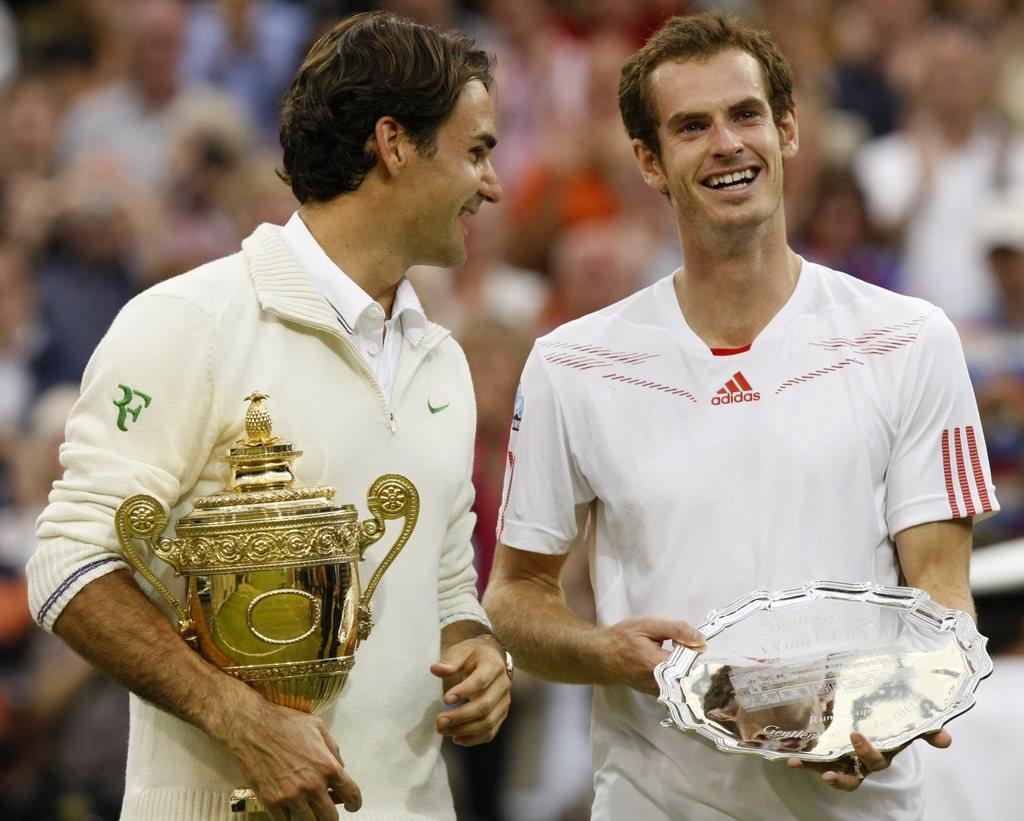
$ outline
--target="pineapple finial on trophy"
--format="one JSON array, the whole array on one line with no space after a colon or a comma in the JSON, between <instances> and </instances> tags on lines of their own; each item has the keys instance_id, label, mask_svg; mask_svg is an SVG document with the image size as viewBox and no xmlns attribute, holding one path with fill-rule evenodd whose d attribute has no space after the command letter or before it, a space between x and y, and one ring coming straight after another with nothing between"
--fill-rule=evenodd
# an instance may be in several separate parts
<instances>
[{"instance_id":1,"label":"pineapple finial on trophy","mask_svg":"<svg viewBox=\"0 0 1024 821\"><path fill-rule=\"evenodd\" d=\"M272 435L272 423L271 416L261 402L270 397L258 391L254 391L245 398L250 404L245 415L245 426L247 435L246 446L262 446L271 444L276 440Z\"/></svg>"}]
</instances>

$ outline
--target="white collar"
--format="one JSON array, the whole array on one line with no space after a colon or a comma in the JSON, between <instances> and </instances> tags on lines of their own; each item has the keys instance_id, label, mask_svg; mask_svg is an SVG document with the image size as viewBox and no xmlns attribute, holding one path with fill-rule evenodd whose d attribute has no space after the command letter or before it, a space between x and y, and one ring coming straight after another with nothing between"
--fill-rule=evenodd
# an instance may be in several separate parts
<instances>
[{"instance_id":1,"label":"white collar","mask_svg":"<svg viewBox=\"0 0 1024 821\"><path fill-rule=\"evenodd\" d=\"M339 321L346 332L353 335L364 316L379 320L383 315L381 307L335 263L330 258L312 235L296 211L281 230L280 237L336 313ZM397 287L391 317L401 322L402 332L414 346L421 342L427 328L427 321L420 302L410 282L404 277ZM375 318L374 311L380 311Z\"/></svg>"}]
</instances>

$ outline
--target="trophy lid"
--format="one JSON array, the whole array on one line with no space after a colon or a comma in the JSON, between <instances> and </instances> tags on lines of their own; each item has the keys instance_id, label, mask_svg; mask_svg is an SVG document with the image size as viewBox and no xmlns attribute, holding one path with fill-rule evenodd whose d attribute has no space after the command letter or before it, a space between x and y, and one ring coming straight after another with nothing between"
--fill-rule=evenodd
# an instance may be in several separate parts
<instances>
[{"instance_id":1,"label":"trophy lid","mask_svg":"<svg viewBox=\"0 0 1024 821\"><path fill-rule=\"evenodd\" d=\"M353 505L334 505L335 488L327 486L296 487L291 464L303 453L288 442L272 436L272 418L263 403L269 396L255 390L245 398L250 403L245 415L245 436L230 447L224 460L230 467L230 476L224 488L212 495L195 498L193 510L177 522L176 529L179 535L188 536L213 531L221 533L231 530L233 525L244 522L248 528L261 521L276 525L288 520L324 519L324 523L356 521L356 512Z\"/></svg>"},{"instance_id":2,"label":"trophy lid","mask_svg":"<svg viewBox=\"0 0 1024 821\"><path fill-rule=\"evenodd\" d=\"M246 438L240 439L229 450L226 460L231 468L231 476L225 491L245 491L266 490L291 487L295 481L290 464L303 453L294 449L291 443L282 441L272 436L272 418L262 402L269 396L255 391L245 398L250 404L245 415Z\"/></svg>"}]
</instances>

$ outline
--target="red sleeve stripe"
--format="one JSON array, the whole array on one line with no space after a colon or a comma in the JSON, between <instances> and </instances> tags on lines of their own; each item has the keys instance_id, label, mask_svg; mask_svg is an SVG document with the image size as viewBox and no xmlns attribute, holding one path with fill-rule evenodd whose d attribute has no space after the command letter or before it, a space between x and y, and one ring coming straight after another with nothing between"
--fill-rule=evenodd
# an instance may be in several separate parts
<instances>
[{"instance_id":1,"label":"red sleeve stripe","mask_svg":"<svg viewBox=\"0 0 1024 821\"><path fill-rule=\"evenodd\" d=\"M967 515L972 516L976 513L972 496L971 487L967 476L961 439L960 428L954 428L955 452L956 456L958 477L963 500L966 508Z\"/></svg>"},{"instance_id":2,"label":"red sleeve stripe","mask_svg":"<svg viewBox=\"0 0 1024 821\"><path fill-rule=\"evenodd\" d=\"M502 505L501 510L500 522L497 537L498 544L501 544L505 521L505 513L509 502L514 476L515 458L512 452L508 451L507 455L509 472L509 478L508 485Z\"/></svg>"},{"instance_id":3,"label":"red sleeve stripe","mask_svg":"<svg viewBox=\"0 0 1024 821\"><path fill-rule=\"evenodd\" d=\"M982 512L992 512L992 506L987 488L987 483L983 474L977 444L976 438L973 426L967 426L965 429L969 455L970 455L975 482L979 495L982 507Z\"/></svg>"},{"instance_id":4,"label":"red sleeve stripe","mask_svg":"<svg viewBox=\"0 0 1024 821\"><path fill-rule=\"evenodd\" d=\"M960 518L960 513L953 484L950 457L949 436L949 430L943 430L941 446L946 489L950 508L953 518Z\"/></svg>"}]
</instances>

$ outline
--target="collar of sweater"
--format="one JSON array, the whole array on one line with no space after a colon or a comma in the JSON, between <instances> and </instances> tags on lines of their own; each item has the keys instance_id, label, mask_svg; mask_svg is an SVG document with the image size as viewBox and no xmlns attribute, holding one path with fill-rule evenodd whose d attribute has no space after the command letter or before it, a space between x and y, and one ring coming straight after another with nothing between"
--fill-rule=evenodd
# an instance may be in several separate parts
<instances>
[{"instance_id":1,"label":"collar of sweater","mask_svg":"<svg viewBox=\"0 0 1024 821\"><path fill-rule=\"evenodd\" d=\"M261 308L280 317L340 336L336 315L311 278L291 252L280 236L281 227L265 223L259 226L242 244L243 253L247 256L249 270ZM426 332L418 347L428 351L437 345L451 333L447 329L428 321Z\"/></svg>"}]
</instances>

